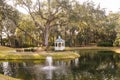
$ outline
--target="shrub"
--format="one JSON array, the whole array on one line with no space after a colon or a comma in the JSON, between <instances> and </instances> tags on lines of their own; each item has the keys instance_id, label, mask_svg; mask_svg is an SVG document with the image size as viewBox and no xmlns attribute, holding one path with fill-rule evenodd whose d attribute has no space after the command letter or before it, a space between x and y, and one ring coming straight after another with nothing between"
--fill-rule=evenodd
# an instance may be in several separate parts
<instances>
[{"instance_id":1,"label":"shrub","mask_svg":"<svg viewBox=\"0 0 120 80\"><path fill-rule=\"evenodd\" d=\"M118 38L114 41L113 46L120 46L120 38Z\"/></svg>"},{"instance_id":2,"label":"shrub","mask_svg":"<svg viewBox=\"0 0 120 80\"><path fill-rule=\"evenodd\" d=\"M27 52L35 52L36 50L32 48L25 48L24 51Z\"/></svg>"},{"instance_id":3,"label":"shrub","mask_svg":"<svg viewBox=\"0 0 120 80\"><path fill-rule=\"evenodd\" d=\"M97 46L110 47L114 46L113 45L113 43L111 42L99 42L98 41Z\"/></svg>"},{"instance_id":4,"label":"shrub","mask_svg":"<svg viewBox=\"0 0 120 80\"><path fill-rule=\"evenodd\" d=\"M35 45L33 44L29 44L25 43L21 46L24 48L31 47L35 47Z\"/></svg>"},{"instance_id":5,"label":"shrub","mask_svg":"<svg viewBox=\"0 0 120 80\"><path fill-rule=\"evenodd\" d=\"M26 52L30 52L32 50L28 48L25 48L24 51Z\"/></svg>"}]
</instances>

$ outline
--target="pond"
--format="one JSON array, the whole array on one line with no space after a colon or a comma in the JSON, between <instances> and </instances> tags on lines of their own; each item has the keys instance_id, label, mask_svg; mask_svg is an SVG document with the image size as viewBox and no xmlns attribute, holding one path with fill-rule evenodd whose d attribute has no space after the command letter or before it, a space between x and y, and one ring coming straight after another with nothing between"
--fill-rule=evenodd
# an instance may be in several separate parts
<instances>
[{"instance_id":1,"label":"pond","mask_svg":"<svg viewBox=\"0 0 120 80\"><path fill-rule=\"evenodd\" d=\"M8 75L13 77L18 78L25 80L120 80L120 55L114 52L110 51L95 51L91 50L89 51L76 51L80 54L80 58L79 58L72 60L53 60L53 64L54 68L52 69L45 69L43 68L47 66L46 61L41 60L37 60L33 61L34 60L26 61L1 61L0 64L0 73L5 74L3 75Z\"/></svg>"}]
</instances>

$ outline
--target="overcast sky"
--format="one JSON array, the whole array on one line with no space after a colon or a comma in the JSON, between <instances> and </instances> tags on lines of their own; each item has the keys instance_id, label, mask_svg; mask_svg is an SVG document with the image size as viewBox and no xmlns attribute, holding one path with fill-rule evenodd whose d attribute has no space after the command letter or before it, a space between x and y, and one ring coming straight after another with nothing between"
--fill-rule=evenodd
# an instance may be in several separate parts
<instances>
[{"instance_id":1,"label":"overcast sky","mask_svg":"<svg viewBox=\"0 0 120 80\"><path fill-rule=\"evenodd\" d=\"M100 4L101 8L105 8L108 14L111 10L112 12L116 12L120 11L120 0L77 0L80 1L82 4L82 2L87 1L93 1L95 4L96 5ZM18 10L23 13L27 13L24 9L17 7ZM11 4L11 3L10 2L10 4Z\"/></svg>"},{"instance_id":2,"label":"overcast sky","mask_svg":"<svg viewBox=\"0 0 120 80\"><path fill-rule=\"evenodd\" d=\"M93 1L96 5L100 4L101 8L105 8L107 12L112 11L112 12L116 12L120 11L120 0L79 0L80 2L89 1Z\"/></svg>"}]
</instances>

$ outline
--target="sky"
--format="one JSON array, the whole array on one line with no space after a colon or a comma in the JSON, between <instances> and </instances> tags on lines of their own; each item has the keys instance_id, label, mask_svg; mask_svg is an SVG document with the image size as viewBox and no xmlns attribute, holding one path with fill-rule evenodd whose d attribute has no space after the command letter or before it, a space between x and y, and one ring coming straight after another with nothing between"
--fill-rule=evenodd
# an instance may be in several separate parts
<instances>
[{"instance_id":1,"label":"sky","mask_svg":"<svg viewBox=\"0 0 120 80\"><path fill-rule=\"evenodd\" d=\"M79 0L80 2L89 1L93 1L96 5L100 4L100 7L106 9L106 10L109 14L110 11L115 12L116 12L120 11L120 0Z\"/></svg>"},{"instance_id":2,"label":"sky","mask_svg":"<svg viewBox=\"0 0 120 80\"><path fill-rule=\"evenodd\" d=\"M77 0L82 3L82 2L87 1L93 1L95 5L101 4L100 5L100 7L105 9L107 13L111 12L109 11L116 12L120 11L120 0ZM27 11L22 8L18 7L17 8L18 10L23 13L27 14ZM11 2L8 4L13 4Z\"/></svg>"}]
</instances>

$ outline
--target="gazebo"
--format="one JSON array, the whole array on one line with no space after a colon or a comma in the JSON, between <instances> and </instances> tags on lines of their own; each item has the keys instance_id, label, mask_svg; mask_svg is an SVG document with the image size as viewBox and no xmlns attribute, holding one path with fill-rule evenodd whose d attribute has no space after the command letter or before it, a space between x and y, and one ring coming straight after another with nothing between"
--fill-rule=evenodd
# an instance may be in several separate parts
<instances>
[{"instance_id":1,"label":"gazebo","mask_svg":"<svg viewBox=\"0 0 120 80\"><path fill-rule=\"evenodd\" d=\"M57 40L55 42L55 48L54 46L55 50L64 50L65 48L65 41L62 39L61 39L60 35Z\"/></svg>"}]
</instances>

